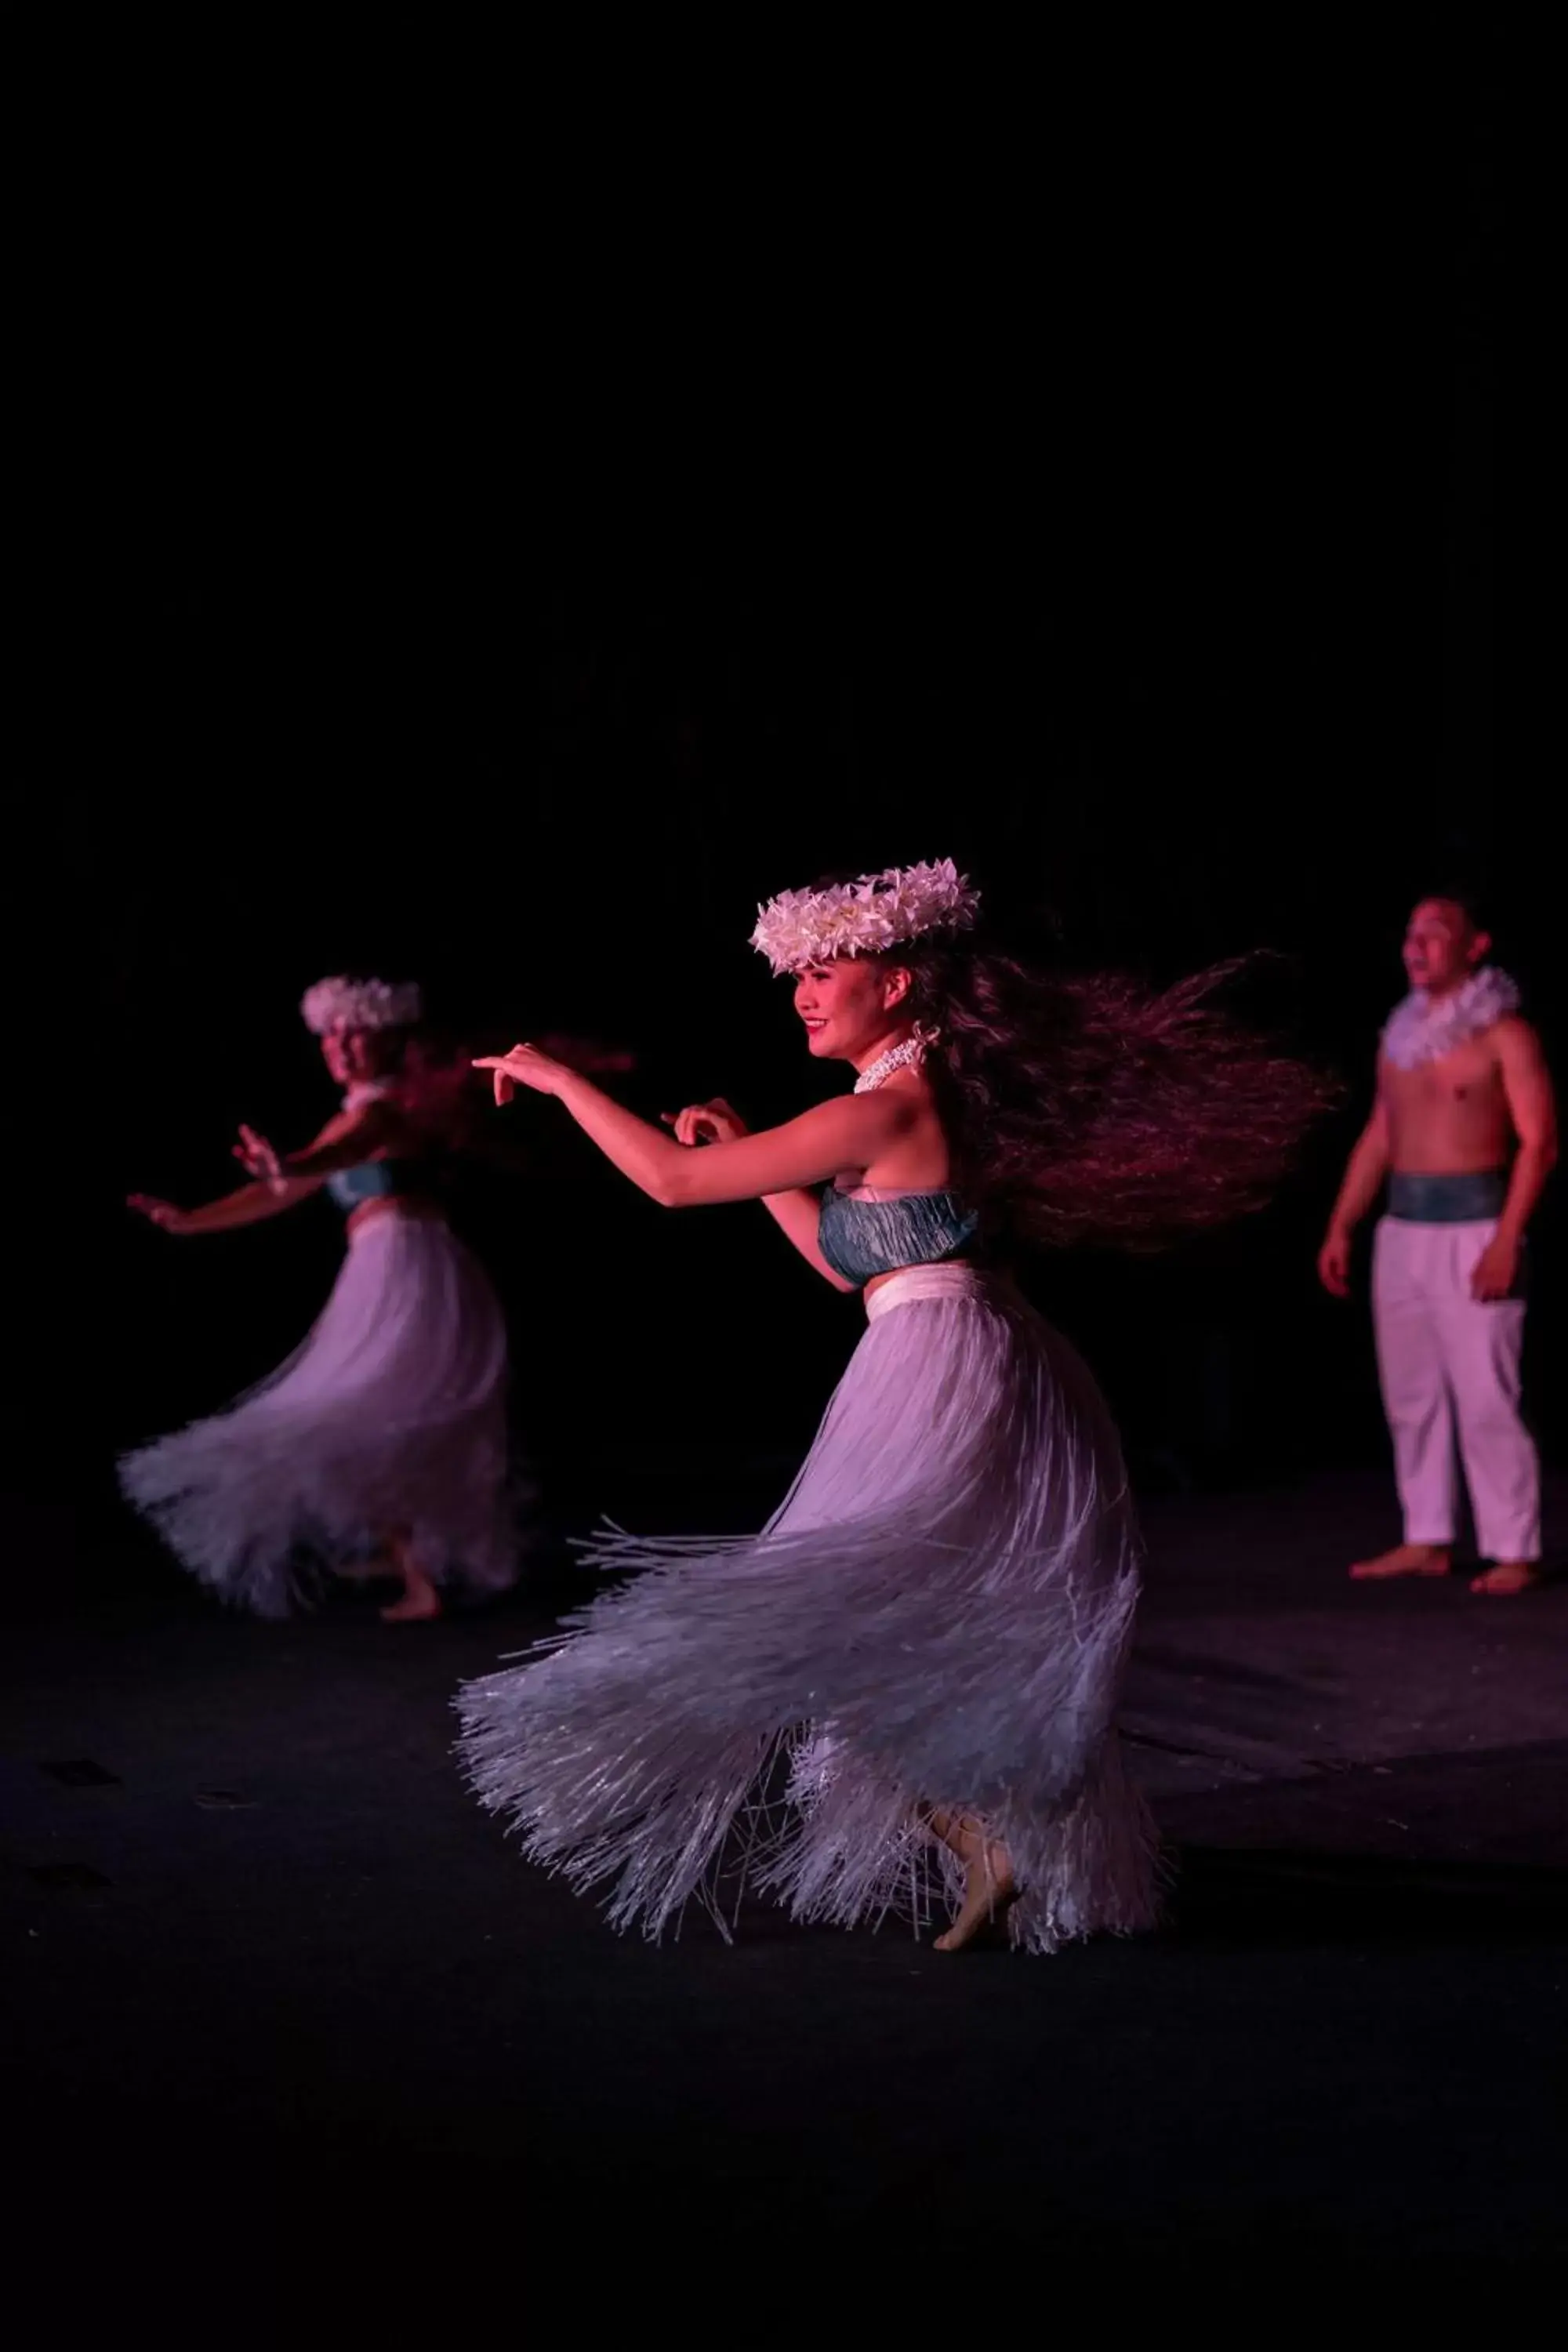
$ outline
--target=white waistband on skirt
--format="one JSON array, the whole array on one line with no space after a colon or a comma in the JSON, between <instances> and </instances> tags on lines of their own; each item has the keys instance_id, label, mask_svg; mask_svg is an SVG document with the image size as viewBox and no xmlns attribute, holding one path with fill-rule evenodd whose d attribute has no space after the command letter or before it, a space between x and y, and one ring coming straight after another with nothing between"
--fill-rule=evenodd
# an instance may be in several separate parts
<instances>
[{"instance_id":1,"label":"white waistband on skirt","mask_svg":"<svg viewBox=\"0 0 1568 2352\"><path fill-rule=\"evenodd\" d=\"M963 1261L908 1267L893 1272L865 1297L868 1318L872 1321L899 1306L921 1299L949 1299L962 1297L995 1296L1006 1286L1005 1279Z\"/></svg>"},{"instance_id":2,"label":"white waistband on skirt","mask_svg":"<svg viewBox=\"0 0 1568 2352\"><path fill-rule=\"evenodd\" d=\"M390 1217L402 1223L447 1223L446 1216L438 1204L417 1195L382 1195L373 1196L354 1204L346 1220L345 1237L351 1245L360 1234Z\"/></svg>"}]
</instances>

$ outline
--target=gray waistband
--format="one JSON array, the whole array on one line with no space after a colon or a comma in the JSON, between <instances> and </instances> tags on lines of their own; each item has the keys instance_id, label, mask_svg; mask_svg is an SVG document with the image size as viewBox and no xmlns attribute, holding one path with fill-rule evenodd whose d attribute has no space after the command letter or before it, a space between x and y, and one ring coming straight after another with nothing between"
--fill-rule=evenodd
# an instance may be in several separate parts
<instances>
[{"instance_id":1,"label":"gray waistband","mask_svg":"<svg viewBox=\"0 0 1568 2352\"><path fill-rule=\"evenodd\" d=\"M1388 1183L1387 1214L1401 1221L1436 1224L1487 1221L1500 1214L1509 1183L1505 1171L1457 1173L1393 1173Z\"/></svg>"}]
</instances>

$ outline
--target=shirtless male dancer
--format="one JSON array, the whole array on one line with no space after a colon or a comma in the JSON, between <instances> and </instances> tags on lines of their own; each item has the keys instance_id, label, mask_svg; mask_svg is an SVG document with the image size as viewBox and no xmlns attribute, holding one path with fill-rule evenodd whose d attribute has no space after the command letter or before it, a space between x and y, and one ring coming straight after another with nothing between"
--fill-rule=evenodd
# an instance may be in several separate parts
<instances>
[{"instance_id":1,"label":"shirtless male dancer","mask_svg":"<svg viewBox=\"0 0 1568 2352\"><path fill-rule=\"evenodd\" d=\"M1348 1297L1353 1231L1387 1181L1387 1202L1373 1244L1373 1300L1380 1375L1404 1516L1405 1541L1350 1570L1357 1579L1446 1575L1450 1570L1458 1500L1455 1424L1485 1570L1471 1582L1474 1592L1514 1595L1538 1581L1541 1548L1539 1460L1520 1412L1524 1231L1558 1153L1552 1086L1535 1031L1517 1013L1518 992L1506 974L1484 961L1491 942L1465 902L1436 897L1416 906L1407 928L1403 956L1412 989L1382 1034L1374 1111L1352 1153L1318 1262L1321 1280L1336 1297Z\"/></svg>"}]
</instances>

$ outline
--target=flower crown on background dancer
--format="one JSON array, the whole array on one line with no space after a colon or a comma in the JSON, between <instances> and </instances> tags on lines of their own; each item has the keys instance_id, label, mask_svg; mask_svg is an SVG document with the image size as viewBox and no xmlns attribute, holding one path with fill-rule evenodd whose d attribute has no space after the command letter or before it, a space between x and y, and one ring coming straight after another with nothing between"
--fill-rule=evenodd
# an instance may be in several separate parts
<instances>
[{"instance_id":1,"label":"flower crown on background dancer","mask_svg":"<svg viewBox=\"0 0 1568 2352\"><path fill-rule=\"evenodd\" d=\"M423 1016L423 1002L420 988L414 982L391 983L379 979L338 975L321 979L306 991L299 1010L310 1033L321 1038L342 1031L370 1031L415 1025Z\"/></svg>"}]
</instances>

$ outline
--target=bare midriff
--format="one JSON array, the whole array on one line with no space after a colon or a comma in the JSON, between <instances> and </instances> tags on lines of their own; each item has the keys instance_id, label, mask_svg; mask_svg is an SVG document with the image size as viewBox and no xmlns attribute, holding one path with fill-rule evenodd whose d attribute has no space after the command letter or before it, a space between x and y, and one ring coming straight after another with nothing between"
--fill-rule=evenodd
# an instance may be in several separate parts
<instances>
[{"instance_id":1,"label":"bare midriff","mask_svg":"<svg viewBox=\"0 0 1568 2352\"><path fill-rule=\"evenodd\" d=\"M1493 1039L1483 1034L1436 1060L1408 1070L1384 1061L1379 1078L1388 1127L1390 1166L1399 1174L1456 1174L1490 1171L1507 1167L1512 1154L1514 1136Z\"/></svg>"}]
</instances>

